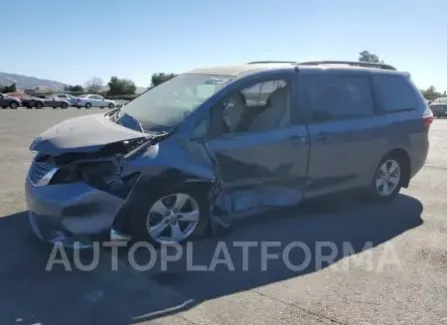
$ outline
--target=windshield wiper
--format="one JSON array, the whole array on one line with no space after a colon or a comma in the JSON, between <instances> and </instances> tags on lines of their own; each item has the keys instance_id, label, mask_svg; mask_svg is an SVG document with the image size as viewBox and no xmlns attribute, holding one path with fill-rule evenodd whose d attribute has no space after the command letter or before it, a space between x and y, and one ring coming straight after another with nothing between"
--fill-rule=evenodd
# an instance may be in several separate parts
<instances>
[{"instance_id":1,"label":"windshield wiper","mask_svg":"<svg viewBox=\"0 0 447 325\"><path fill-rule=\"evenodd\" d=\"M171 133L165 132L167 131L162 131L162 132L154 134L147 134L143 142L137 147L128 153L124 156L124 159L131 159L136 155L149 146L159 142L166 137Z\"/></svg>"}]
</instances>

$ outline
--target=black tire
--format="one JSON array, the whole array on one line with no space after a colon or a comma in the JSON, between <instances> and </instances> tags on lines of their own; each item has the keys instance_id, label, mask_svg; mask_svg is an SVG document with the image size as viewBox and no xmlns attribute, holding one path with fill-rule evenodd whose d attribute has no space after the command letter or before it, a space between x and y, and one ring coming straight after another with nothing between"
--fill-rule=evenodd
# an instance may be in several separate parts
<instances>
[{"instance_id":1,"label":"black tire","mask_svg":"<svg viewBox=\"0 0 447 325\"><path fill-rule=\"evenodd\" d=\"M45 105L41 102L36 102L35 104L35 108L38 109L42 109L44 106Z\"/></svg>"},{"instance_id":2,"label":"black tire","mask_svg":"<svg viewBox=\"0 0 447 325\"><path fill-rule=\"evenodd\" d=\"M367 198L368 202L378 204L386 204L392 202L396 198L400 191L403 186L408 169L408 161L402 155L393 153L387 155L381 160L376 169L369 190L368 188ZM398 164L397 165L399 170L399 175L396 188L386 195L382 191L382 194L380 188L384 186L377 186L377 180L380 176L381 172L381 167L386 164L389 166L394 162Z\"/></svg>"},{"instance_id":3,"label":"black tire","mask_svg":"<svg viewBox=\"0 0 447 325\"><path fill-rule=\"evenodd\" d=\"M32 109L34 107L32 105L28 104L27 104L24 106L28 109Z\"/></svg>"},{"instance_id":4,"label":"black tire","mask_svg":"<svg viewBox=\"0 0 447 325\"><path fill-rule=\"evenodd\" d=\"M61 108L64 109L68 108L68 104L64 102L61 103Z\"/></svg>"},{"instance_id":5,"label":"black tire","mask_svg":"<svg viewBox=\"0 0 447 325\"><path fill-rule=\"evenodd\" d=\"M181 185L172 187L162 190L148 198L145 202L144 214L138 215L131 215L128 221L127 229L131 232L133 241L137 241L140 240L149 242L155 245L160 245L160 243L153 239L147 231L146 221L149 210L155 202L164 197L176 193L185 193L192 197L197 203L199 208L200 214L198 223L194 231L186 238L178 243L182 244L187 241L196 238L204 236L205 233L209 226L209 207L207 199L207 192L202 184L188 184L186 185Z\"/></svg>"},{"instance_id":6,"label":"black tire","mask_svg":"<svg viewBox=\"0 0 447 325\"><path fill-rule=\"evenodd\" d=\"M9 108L12 109L17 109L19 105L18 104L16 101L11 101L9 104Z\"/></svg>"},{"instance_id":7,"label":"black tire","mask_svg":"<svg viewBox=\"0 0 447 325\"><path fill-rule=\"evenodd\" d=\"M86 103L85 106L86 109L90 109L92 106L92 104L90 103Z\"/></svg>"},{"instance_id":8,"label":"black tire","mask_svg":"<svg viewBox=\"0 0 447 325\"><path fill-rule=\"evenodd\" d=\"M116 106L112 103L110 103L108 106L109 109L112 109Z\"/></svg>"}]
</instances>

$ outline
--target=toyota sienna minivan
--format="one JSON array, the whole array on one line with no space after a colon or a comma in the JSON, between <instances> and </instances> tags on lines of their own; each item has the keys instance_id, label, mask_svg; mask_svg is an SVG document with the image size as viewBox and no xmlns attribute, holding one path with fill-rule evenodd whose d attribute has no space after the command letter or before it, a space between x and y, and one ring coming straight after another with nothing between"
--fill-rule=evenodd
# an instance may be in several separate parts
<instances>
[{"instance_id":1,"label":"toyota sienna minivan","mask_svg":"<svg viewBox=\"0 0 447 325\"><path fill-rule=\"evenodd\" d=\"M60 242L68 246L78 242L88 245L93 235L106 233L116 240L145 240L155 243L179 243L204 234L207 229L229 225L235 220L272 209L294 206L307 199L347 190L361 190L372 202L385 203L392 201L403 187L408 187L412 178L424 165L429 147L428 134L433 117L424 99L407 74L389 65L339 61L297 62L265 61L239 65L197 69L180 75L147 91L121 108L66 120L45 131L32 142L30 148L35 154L26 182L26 197L31 225L40 238L51 243Z\"/></svg>"}]
</instances>

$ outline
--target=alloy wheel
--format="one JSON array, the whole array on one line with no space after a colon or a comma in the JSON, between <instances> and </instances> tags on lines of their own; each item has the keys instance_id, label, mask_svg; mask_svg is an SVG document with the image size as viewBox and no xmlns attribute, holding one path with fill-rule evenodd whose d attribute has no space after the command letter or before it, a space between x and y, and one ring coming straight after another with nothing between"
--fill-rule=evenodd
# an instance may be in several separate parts
<instances>
[{"instance_id":1,"label":"alloy wheel","mask_svg":"<svg viewBox=\"0 0 447 325\"><path fill-rule=\"evenodd\" d=\"M160 198L154 203L150 209L146 219L146 228L149 235L153 240L159 243L177 243L186 240L195 230L199 221L200 213L199 205L195 199L189 195L184 193L176 193Z\"/></svg>"},{"instance_id":2,"label":"alloy wheel","mask_svg":"<svg viewBox=\"0 0 447 325\"><path fill-rule=\"evenodd\" d=\"M378 169L375 181L376 187L377 192L380 196L387 197L393 194L398 187L400 183L401 173L400 165L397 161L393 159L389 159L382 164Z\"/></svg>"}]
</instances>

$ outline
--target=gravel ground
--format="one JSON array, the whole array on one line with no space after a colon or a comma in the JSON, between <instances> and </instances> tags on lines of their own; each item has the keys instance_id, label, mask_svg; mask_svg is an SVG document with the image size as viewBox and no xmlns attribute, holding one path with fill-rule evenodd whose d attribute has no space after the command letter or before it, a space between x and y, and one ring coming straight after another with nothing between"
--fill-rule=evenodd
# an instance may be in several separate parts
<instances>
[{"instance_id":1,"label":"gravel ground","mask_svg":"<svg viewBox=\"0 0 447 325\"><path fill-rule=\"evenodd\" d=\"M236 271L230 272L222 264L213 272L185 272L186 259L182 259L170 266L167 272L160 272L158 267L140 272L130 268L126 250L120 252L117 271L111 271L111 249L101 249L99 265L91 272L75 269L66 272L62 265L55 266L52 271L44 271L52 249L35 239L28 224L24 196L24 179L32 156L27 148L35 136L54 123L77 115L94 113L100 110L61 110L45 109L41 111L0 111L0 141L2 150L0 184L2 203L0 207L0 324L144 324L372 324L447 324L447 216L447 181L447 120L435 120L431 130L431 150L425 167L392 205L380 207L323 203L299 213L278 213L240 224L219 240L227 244ZM247 240L258 244L262 241L278 241L282 248L296 240L309 245L312 254L317 251L316 241L333 242L339 251L333 264L319 267L313 262L305 269L292 271L281 261L269 260L266 271L261 270L262 263L258 247L249 256L248 271L243 270L241 249L233 247L233 242ZM218 240L206 239L194 244L193 265L209 265ZM354 255L342 254L345 241L351 243ZM149 257L142 249L135 257L140 263ZM304 258L296 251L290 256L296 265ZM84 251L82 261L88 261L89 253ZM371 243L370 249L363 249L365 243ZM280 252L280 248L270 248L271 252Z\"/></svg>"}]
</instances>

